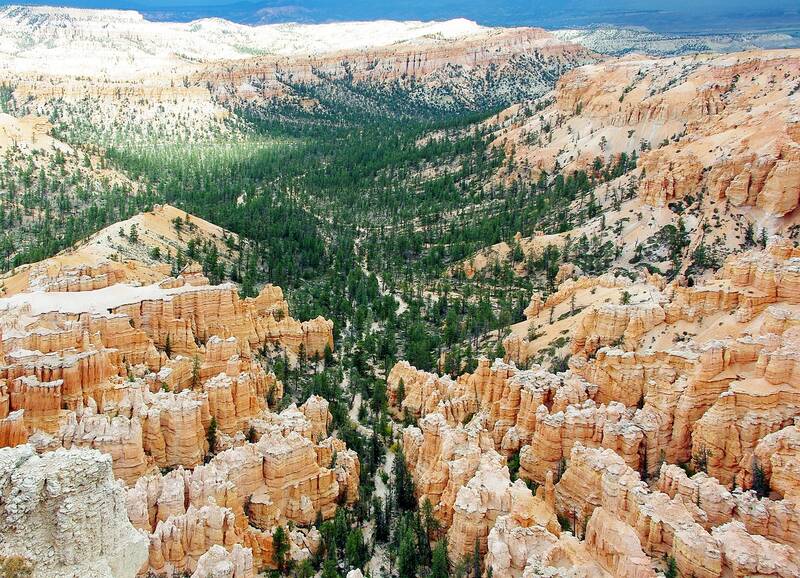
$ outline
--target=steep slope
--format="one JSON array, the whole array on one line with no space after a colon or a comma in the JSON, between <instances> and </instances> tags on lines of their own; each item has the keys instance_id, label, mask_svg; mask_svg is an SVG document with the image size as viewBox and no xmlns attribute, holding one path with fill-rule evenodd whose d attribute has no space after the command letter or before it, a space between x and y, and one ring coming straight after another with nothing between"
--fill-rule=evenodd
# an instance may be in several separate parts
<instances>
[{"instance_id":1,"label":"steep slope","mask_svg":"<svg viewBox=\"0 0 800 578\"><path fill-rule=\"evenodd\" d=\"M729 256L715 280L689 287L674 282L665 286L656 279L627 280L587 279L566 282L558 293L605 287L628 300L603 302L600 291L584 311L571 317L565 332L572 355L564 372L552 373L536 365L524 371L498 360L481 360L476 371L455 379L420 371L400 361L388 376L390 402L398 412L419 423L404 430L404 448L420 501L430 499L436 516L448 533L451 560L467 559L475 548L487 553L487 567L504 575L549 575L549 566L598 566L613 576L654 576L663 556L673 558L682 576L748 575L791 576L797 571L798 543L792 531L800 522L794 469L798 458L796 421L800 418L796 372L797 353L798 249L790 241L775 238L766 248ZM530 322L548 326L532 303ZM512 341L506 343L510 358L519 361L520 351ZM565 537L551 521L557 516L573 536ZM533 486L534 492L514 480L517 474ZM524 531L535 525L543 527L532 536ZM546 345L530 342L534 354ZM745 553L759 551L757 561Z\"/></svg>"},{"instance_id":2,"label":"steep slope","mask_svg":"<svg viewBox=\"0 0 800 578\"><path fill-rule=\"evenodd\" d=\"M136 206L137 186L126 176L104 164L95 151L87 148L73 146L55 137L52 125L46 117L31 115L16 117L0 112L0 153L4 160L0 173L0 270L6 271L18 264L40 259L76 242L109 221L130 211L129 205ZM57 215L62 227L55 226L53 215Z\"/></svg>"},{"instance_id":3,"label":"steep slope","mask_svg":"<svg viewBox=\"0 0 800 578\"><path fill-rule=\"evenodd\" d=\"M0 14L8 65L0 69L0 107L15 119L1 142L13 142L24 119L36 117L41 143L65 149L58 154L48 145L36 156L27 148L13 151L13 164L0 176L3 225L16 233L0 239L4 269L41 259L108 225L166 200L197 212L202 209L183 198L199 184L185 180L196 177L208 190L204 215L223 222L232 193L212 184L219 179L238 189L236 199L243 204L282 178L280 159L266 170L261 165L284 153L319 141L343 138L335 130L388 119L427 122L446 112L448 119L534 97L548 90L565 70L600 58L583 47L561 42L542 30L486 28L464 21L433 23L382 22L305 26L245 27L216 19L186 24L148 22L135 12L82 10L45 7L7 7ZM267 200L271 209L302 212L282 201ZM184 168L192 164L221 173L207 176ZM36 194L24 195L24 207L15 191L36 188ZM151 174L169 165L168 176ZM227 171L243 178L240 184Z\"/></svg>"},{"instance_id":4,"label":"steep slope","mask_svg":"<svg viewBox=\"0 0 800 578\"><path fill-rule=\"evenodd\" d=\"M605 160L621 153L640 153L643 162L660 154L680 159L691 157L701 168L717 165L748 153L760 157L777 154L791 141L797 112L798 60L800 56L794 51L740 53L729 55L698 55L674 59L657 60L633 57L576 69L560 79L552 96L552 104L536 112L529 107L515 107L502 114L503 128L497 133L498 143L504 140L515 144L519 164L527 164L533 169L552 171L555 162L564 169L589 168L597 156ZM756 138L754 131L764 125L771 128ZM723 142L730 146L730 156L718 146Z\"/></svg>"},{"instance_id":5,"label":"steep slope","mask_svg":"<svg viewBox=\"0 0 800 578\"><path fill-rule=\"evenodd\" d=\"M148 284L162 280L165 275L181 272L193 260L202 260L203 254L216 255L214 268L229 268L238 261L240 254L247 249L247 241L217 226L168 205L157 205L152 211L138 214L129 219L111 225L97 232L78 245L65 250L52 257L31 265L25 265L0 278L1 296L9 296L26 291L46 290L53 291L79 291L102 288L91 271L103 271L109 280L103 286L122 282ZM207 272L216 275L216 271L207 270ZM87 273L78 272L83 267Z\"/></svg>"},{"instance_id":6,"label":"steep slope","mask_svg":"<svg viewBox=\"0 0 800 578\"><path fill-rule=\"evenodd\" d=\"M685 34L675 33L671 34L657 33L641 28L617 28L606 26L594 26L580 29L563 29L553 31L554 35L562 40L581 44L595 51L606 54L620 56L631 53L639 53L654 56L677 56L699 52L736 52L760 49L795 48L800 45L800 40L787 33L771 32L757 33Z\"/></svg>"},{"instance_id":7,"label":"steep slope","mask_svg":"<svg viewBox=\"0 0 800 578\"><path fill-rule=\"evenodd\" d=\"M53 577L77 574L88 577L102 577L133 578L146 559L147 547L146 538L131 525L124 511L124 489L113 480L110 456L91 450L68 452L63 450L37 456L30 447L0 448L0 509L3 513L0 532L4 539L0 545L0 553L7 555L13 554L36 560L36 576ZM68 549L62 546L65 534L74 538Z\"/></svg>"},{"instance_id":8,"label":"steep slope","mask_svg":"<svg viewBox=\"0 0 800 578\"><path fill-rule=\"evenodd\" d=\"M69 178L86 152L92 174L112 168L130 179L123 216L99 218L80 244L29 266L20 265L0 282L0 443L47 456L96 449L126 487L127 518L148 540L148 556L139 573L250 576L264 567L319 562L323 573L423 575L446 560L498 576L779 576L798 573L798 333L800 254L797 248L800 55L792 51L609 60L536 29L478 29L469 24L371 24L314 28L314 34L384 31L393 44L322 38L314 54L297 54L286 36L285 53L243 56L225 40L233 57L218 61L193 42L227 30L235 42L249 34L218 21L153 27L131 15L39 10L14 12L21 30L41 22L39 51L71 29L96 48L102 26L113 31L112 54L132 53L130 30L140 30L160 73L122 77L37 76L14 70L0 89L11 156L51 168L47 182ZM54 189L19 169L4 198L21 215L35 198L53 203L37 220L57 231ZM26 517L0 538L30 531ZM28 555L18 540L0 555ZM200 61L190 63L174 52L179 44ZM292 297L293 317L277 279Z\"/></svg>"},{"instance_id":9,"label":"steep slope","mask_svg":"<svg viewBox=\"0 0 800 578\"><path fill-rule=\"evenodd\" d=\"M455 280L529 278L535 289L522 322L503 340L505 360L480 359L475 370L459 375L461 367L442 363L452 375L422 371L401 360L388 374L388 398L397 415L404 417L403 447L420 505L428 500L448 539L450 561L472 560L475 549L485 556L486 570L502 576L600 575L642 577L666 571L682 576L791 576L798 571L798 544L792 533L800 518L796 497L797 427L800 411L796 376L798 287L797 208L800 198L800 144L797 127L800 61L796 52L763 52L660 60L630 58L578 68L564 75L548 98L510 109L485 122L508 159L495 178L518 185L531 179L530 202L541 204L537 229L481 251L448 272Z\"/></svg>"},{"instance_id":10,"label":"steep slope","mask_svg":"<svg viewBox=\"0 0 800 578\"><path fill-rule=\"evenodd\" d=\"M617 250L605 267L648 263L664 273L671 267L673 276L691 265L686 253L702 245L709 262L720 262L720 257L743 245L776 233L794 237L797 223L799 141L797 119L799 111L800 57L794 50L694 56L660 61L635 57L575 69L560 79L552 95L533 103L509 108L492 121L496 128L494 144L512 155L502 179L538 179L545 175L581 173L589 183L573 202L541 222L540 228L546 232L569 232L573 241L583 235L611 241ZM683 269L670 264L665 242L669 226L677 227L681 218L689 235L684 247ZM479 265L489 263L507 251L501 245L476 256ZM536 244L536 236L525 230L521 244ZM552 244L563 246L564 234Z\"/></svg>"}]
</instances>

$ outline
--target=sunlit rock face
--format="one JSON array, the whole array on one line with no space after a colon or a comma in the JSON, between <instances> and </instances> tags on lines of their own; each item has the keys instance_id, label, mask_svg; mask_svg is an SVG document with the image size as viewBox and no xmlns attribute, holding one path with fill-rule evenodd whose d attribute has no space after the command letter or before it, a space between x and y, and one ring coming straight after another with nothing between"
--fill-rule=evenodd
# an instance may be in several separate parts
<instances>
[{"instance_id":1,"label":"sunlit rock face","mask_svg":"<svg viewBox=\"0 0 800 578\"><path fill-rule=\"evenodd\" d=\"M484 554L488 551L490 531L504 515L513 514L528 524L540 524L558 533L558 523L553 512L521 481L512 482L503 457L494 449L491 437L477 417L467 425L449 425L440 413L432 413L421 420L419 428L412 426L404 430L403 442L409 467L416 484L420 502L430 501L434 513L447 533L450 559L459 561L471 555L477 549Z\"/></svg>"},{"instance_id":2,"label":"sunlit rock face","mask_svg":"<svg viewBox=\"0 0 800 578\"><path fill-rule=\"evenodd\" d=\"M256 444L245 442L220 452L205 464L189 469L180 467L165 474L152 472L140 478L127 492L126 505L131 522L150 535L149 567L158 573L206 571L201 558L215 546L221 546L230 551L231 558L215 562L224 566L229 562L241 571L273 564L272 533L277 526L291 523L311 527L319 513L326 520L334 515L339 504L352 504L357 500L360 466L357 456L340 440L328 437L316 444L310 440L311 422L295 408L290 407L282 413L265 416L270 420ZM291 535L298 551L313 552L319 544L314 528ZM236 545L246 550L247 554L236 554ZM315 401L313 417L322 404ZM297 432L309 432L307 437ZM327 436L327 427L322 433Z\"/></svg>"},{"instance_id":3,"label":"sunlit rock face","mask_svg":"<svg viewBox=\"0 0 800 578\"><path fill-rule=\"evenodd\" d=\"M495 144L515 151L518 166L551 172L556 164L568 171L589 168L597 157L607 159L623 153L639 152L639 199L650 206L662 206L705 192L711 200L720 199L735 207L754 208L769 216L782 217L798 206L798 164L800 160L800 132L797 119L798 106L792 91L800 62L798 51L754 51L732 55L709 54L663 59L629 57L577 68L564 74L556 84L552 104L534 114L526 114L524 105L515 105L500 114L505 121L496 129Z\"/></svg>"}]
</instances>

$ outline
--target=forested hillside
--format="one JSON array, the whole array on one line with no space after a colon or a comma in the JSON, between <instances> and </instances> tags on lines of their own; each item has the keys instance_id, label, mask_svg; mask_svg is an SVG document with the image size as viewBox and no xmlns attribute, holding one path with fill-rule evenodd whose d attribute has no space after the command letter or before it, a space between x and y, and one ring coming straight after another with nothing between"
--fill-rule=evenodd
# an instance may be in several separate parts
<instances>
[{"instance_id":1,"label":"forested hillside","mask_svg":"<svg viewBox=\"0 0 800 578\"><path fill-rule=\"evenodd\" d=\"M487 333L519 321L534 280L512 275L508 267L486 280L452 277L450 268L485 246L541 229L561 231L569 228L568 206L578 193L587 194L592 180L585 173L560 175L537 182L496 177L509 160L502 149L489 146L492 122L508 100L489 110L479 101L456 106L451 100L421 104L407 98L411 87L323 77L322 81L291 83L292 98L247 99L229 96L216 105L227 112L211 119L188 100L153 116L157 104L149 99L130 104L141 122L133 123L114 105L114 123L95 113L110 106L104 99L74 105L60 100L26 101L15 96L14 86L7 86L4 107L16 116L48 110L54 132L69 148L63 158L48 162L32 178L30 166L5 164L11 189L4 209L9 226L26 220L27 228L9 227L5 237L6 268L44 257L110 223L165 201L220 225L253 241L253 251L238 260L239 265L221 276L244 283L243 295L253 295L258 285L269 280L295 290L289 293L303 313L332 315L338 332L348 328L354 342L366 347L374 362L389 368L399 354L410 357L420 367L433 368L440 356L452 350L447 362L454 372L479 350L499 352L500 334L487 338ZM87 195L77 183L92 166L119 177L121 184L107 192L102 181L92 181L104 195ZM374 306L375 291L403 303L402 319L392 307ZM39 195L25 192L19 205L14 189L37 190ZM541 83L519 84L538 95ZM55 183L56 168L70 180ZM215 262L200 254L208 272ZM367 318L381 320L378 326L363 325Z\"/></svg>"}]
</instances>

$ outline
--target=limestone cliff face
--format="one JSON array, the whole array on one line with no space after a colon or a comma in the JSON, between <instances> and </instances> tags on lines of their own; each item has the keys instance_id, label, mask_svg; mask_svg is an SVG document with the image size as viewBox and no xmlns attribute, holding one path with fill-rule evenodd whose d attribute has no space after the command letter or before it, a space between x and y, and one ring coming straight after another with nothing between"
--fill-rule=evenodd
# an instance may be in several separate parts
<instances>
[{"instance_id":1,"label":"limestone cliff face","mask_svg":"<svg viewBox=\"0 0 800 578\"><path fill-rule=\"evenodd\" d=\"M458 492L475 474L480 464L482 453L494 450L494 445L488 433L480 424L473 422L467 425L450 426L441 414L433 413L419 421L419 427L407 427L403 433L403 446L408 464L414 478L420 502L427 498L433 507L436 517L446 528L452 524L454 506Z\"/></svg>"},{"instance_id":2,"label":"limestone cliff face","mask_svg":"<svg viewBox=\"0 0 800 578\"><path fill-rule=\"evenodd\" d=\"M739 481L743 481L747 467L754 459L754 450L759 439L776 432L792 422L800 409L796 392L785 391L766 382L733 382L696 424L693 433L693 456L703 452L708 452L708 472L727 485L739 474Z\"/></svg>"},{"instance_id":3,"label":"limestone cliff face","mask_svg":"<svg viewBox=\"0 0 800 578\"><path fill-rule=\"evenodd\" d=\"M131 420L122 416L113 417L94 414L90 408L82 412L80 421L75 414L70 414L66 423L52 438L36 433L31 439L31 443L40 451L59 446L67 448L92 448L111 456L115 477L129 484L134 483L148 468L152 463L145 451L142 425L138 419Z\"/></svg>"},{"instance_id":4,"label":"limestone cliff face","mask_svg":"<svg viewBox=\"0 0 800 578\"><path fill-rule=\"evenodd\" d=\"M767 498L758 498L753 491L745 491L740 488L730 491L716 479L701 472L689 478L683 470L673 465L662 465L657 488L671 497L681 499L686 505L695 504L692 514L696 521L708 530L735 521L743 524L747 532L796 549L800 543L797 532L800 527L800 513L792 500L774 500Z\"/></svg>"},{"instance_id":5,"label":"limestone cliff face","mask_svg":"<svg viewBox=\"0 0 800 578\"><path fill-rule=\"evenodd\" d=\"M572 449L568 467L554 488L549 476L540 498L551 512L556 512L568 521L571 533L561 534L539 528L530 528L509 516L498 520L489 537L488 567L511 576L548 575L552 566L583 568L589 575L612 576L655 576L653 561L665 555L674 557L682 575L707 576L720 576L727 565L718 541L692 518L691 507L664 494L653 492L639 479L638 473L631 469L611 450L588 449L577 443Z\"/></svg>"},{"instance_id":6,"label":"limestone cliff face","mask_svg":"<svg viewBox=\"0 0 800 578\"><path fill-rule=\"evenodd\" d=\"M454 506L453 521L448 533L449 558L460 561L475 551L476 544L480 552L488 552L488 538L499 517L506 515L513 515L529 524L541 525L551 532L558 533L558 522L554 514L535 498L521 479L512 484L500 456L495 452L488 452L482 456L478 469L466 485L459 489Z\"/></svg>"},{"instance_id":7,"label":"limestone cliff face","mask_svg":"<svg viewBox=\"0 0 800 578\"><path fill-rule=\"evenodd\" d=\"M230 552L218 544L213 546L199 558L196 569L191 578L251 578L255 576L251 551L236 544Z\"/></svg>"},{"instance_id":8,"label":"limestone cliff face","mask_svg":"<svg viewBox=\"0 0 800 578\"><path fill-rule=\"evenodd\" d=\"M415 482L420 502L429 501L433 507L434 514L447 533L450 560L459 561L470 555L477 548L483 554L489 549L489 534L496 522L512 512L529 524L539 524L554 532L558 532L558 523L553 513L536 500L529 489L522 481L512 482L503 457L495 451L492 439L478 416L467 425L449 425L440 413L431 413L420 421L420 427L408 427L403 434L403 443L409 467Z\"/></svg>"},{"instance_id":9,"label":"limestone cliff face","mask_svg":"<svg viewBox=\"0 0 800 578\"><path fill-rule=\"evenodd\" d=\"M585 541L587 550L605 570L614 576L635 578L640 577L656 577L649 558L642 549L641 541L634 528L607 511L602 507L598 507L592 513L585 530Z\"/></svg>"},{"instance_id":10,"label":"limestone cliff face","mask_svg":"<svg viewBox=\"0 0 800 578\"><path fill-rule=\"evenodd\" d=\"M297 102L308 108L321 106L319 102L303 98L292 90L291 83L317 85L332 81L350 82L380 90L396 87L406 90L410 101L427 103L442 107L464 106L471 107L479 100L506 102L544 93L551 85L548 75L582 64L598 61L599 57L580 46L560 42L545 30L530 28L495 30L490 34L443 42L439 39L429 38L412 43L398 43L385 47L298 57L267 56L207 66L196 76L200 84L208 84L216 98L254 100L277 98ZM436 93L445 90L449 93L446 99Z\"/></svg>"},{"instance_id":11,"label":"limestone cliff face","mask_svg":"<svg viewBox=\"0 0 800 578\"><path fill-rule=\"evenodd\" d=\"M427 427L443 419L449 425L456 425L477 412L480 417L481 428L491 441L495 450L507 457L519 452L520 472L525 477L543 484L547 471L556 471L562 459L567 457L573 444L577 441L593 447L607 447L617 450L633 468L639 469L647 458L642 455L646 450L645 435L651 428L644 416L616 401L598 405L593 399L599 396L599 388L575 376L564 377L555 375L541 368L519 370L498 360L493 365L486 359L481 359L475 373L462 375L457 380L417 371L404 362L398 363L388 377L390 399L403 379L406 396L400 407L414 415L427 415L434 421L419 422L424 434ZM417 409L417 399L427 400L421 410Z\"/></svg>"},{"instance_id":12,"label":"limestone cliff face","mask_svg":"<svg viewBox=\"0 0 800 578\"><path fill-rule=\"evenodd\" d=\"M619 305L605 304L593 307L587 315L583 317L580 324L576 329L573 335L572 347L573 353L582 352L589 354L596 352L598 348L614 344L621 343L628 349L636 349L640 337L665 320L665 313L658 303L648 303L635 305Z\"/></svg>"},{"instance_id":13,"label":"limestone cliff face","mask_svg":"<svg viewBox=\"0 0 800 578\"><path fill-rule=\"evenodd\" d=\"M720 545L726 566L731 572L732 576L741 577L757 575L777 576L783 578L795 577L800 571L800 563L798 563L795 550L784 545L777 545L760 536L749 534L741 522L731 522L713 530L712 535Z\"/></svg>"},{"instance_id":14,"label":"limestone cliff face","mask_svg":"<svg viewBox=\"0 0 800 578\"><path fill-rule=\"evenodd\" d=\"M498 518L489 535L489 551L485 559L487 568L491 569L493 574L518 578L536 578L544 576L596 576L604 578L613 576L598 563L584 545L569 533L555 534L543 526L536 524L528 524L526 520L513 514L508 514Z\"/></svg>"},{"instance_id":15,"label":"limestone cliff face","mask_svg":"<svg viewBox=\"0 0 800 578\"><path fill-rule=\"evenodd\" d=\"M322 356L327 347L332 347L332 323L321 318L303 323L291 318L281 290L268 284L257 298L240 300L234 285L210 286L198 267L188 266L178 278L171 278L159 267L131 261L123 267L109 261L67 268L58 258L35 265L25 278L26 286L0 301L0 362L0 417L3 421L2 444L16 444L37 431L56 438L42 443L47 447L80 445L100 448L115 455L115 469L130 483L146 469L148 459L160 467L198 465L206 451L204 438L212 416L222 434L231 437L248 429L251 420L261 416L268 398L278 402L282 395L282 384L255 362L251 352L271 343L296 355L303 347L308 355ZM141 221L144 225L162 214L157 211ZM90 259L91 251L79 247L75 252ZM127 284L132 280L151 283L143 286Z\"/></svg>"},{"instance_id":16,"label":"limestone cliff face","mask_svg":"<svg viewBox=\"0 0 800 578\"><path fill-rule=\"evenodd\" d=\"M198 566L200 558L214 546L225 546L231 548L241 542L241 535L235 527L235 517L231 510L211 504L198 508L190 505L185 513L171 516L163 521L159 521L154 531L150 536L149 558L148 565L155 573L176 572L189 572L194 573Z\"/></svg>"},{"instance_id":17,"label":"limestone cliff face","mask_svg":"<svg viewBox=\"0 0 800 578\"><path fill-rule=\"evenodd\" d=\"M660 275L641 272L632 280L627 276L616 276L609 273L594 277L582 275L573 270L572 276L566 277L556 290L545 299L535 293L525 311L527 321L512 327L512 333L503 340L507 358L522 366L529 363L563 335L571 337L570 347L563 350L564 354L594 355L605 346L623 347L630 351L638 348L641 337L663 322L666 314L664 307L666 300L662 294L666 283Z\"/></svg>"},{"instance_id":18,"label":"limestone cliff face","mask_svg":"<svg viewBox=\"0 0 800 578\"><path fill-rule=\"evenodd\" d=\"M113 480L110 457L93 450L58 450L39 457L29 445L0 449L0 554L21 556L31 561L36 576L48 577L69 576L134 578L147 557L147 539L131 525L125 513L123 488Z\"/></svg>"},{"instance_id":19,"label":"limestone cliff face","mask_svg":"<svg viewBox=\"0 0 800 578\"><path fill-rule=\"evenodd\" d=\"M0 419L0 447L11 447L23 444L28 440L28 432L24 420L24 410L18 410L5 416L4 418Z\"/></svg>"},{"instance_id":20,"label":"limestone cliff face","mask_svg":"<svg viewBox=\"0 0 800 578\"><path fill-rule=\"evenodd\" d=\"M299 410L311 424L311 439L317 441L325 438L328 434L333 418L329 410L329 402L325 399L317 395L311 395L299 409Z\"/></svg>"},{"instance_id":21,"label":"limestone cliff face","mask_svg":"<svg viewBox=\"0 0 800 578\"><path fill-rule=\"evenodd\" d=\"M524 477L542 483L548 473L557 471L561 461L567 458L571 449L576 442L592 447L601 447L613 449L624 459L629 466L637 470L641 467L640 462L645 434L644 428L634 421L632 411L627 416L624 405L612 401L608 406L602 405L598 407L591 399L579 405L569 405L565 411L550 414L544 406L539 408L536 430L530 444L523 447L520 453L520 472Z\"/></svg>"},{"instance_id":22,"label":"limestone cliff face","mask_svg":"<svg viewBox=\"0 0 800 578\"><path fill-rule=\"evenodd\" d=\"M607 332L596 324L580 326L572 345L577 354L570 362L571 371L597 386L596 402L620 401L629 407L637 403L642 409L637 422L646 430L646 459L651 472L662 451L668 461L687 462L703 448L711 452L709 471L727 484L737 475L740 483L749 484L745 471L750 467L753 449L759 439L793 423L797 403L794 392L797 332L792 312L798 293L794 278L796 249L785 241L774 240L765 250L755 250L730 256L713 280L691 287L672 284L660 294L666 316L646 333L631 332L632 342L624 345L626 351L606 346L591 354L584 344L602 340ZM689 325L704 338L677 343L666 341L670 332Z\"/></svg>"},{"instance_id":23,"label":"limestone cliff face","mask_svg":"<svg viewBox=\"0 0 800 578\"><path fill-rule=\"evenodd\" d=\"M650 492L637 473L626 466L614 452L607 450L589 450L578 444L573 447L568 468L556 487L556 508L567 514L572 513L577 521L590 517L587 531L587 546L603 553L601 557L608 564L614 560L613 554L620 546L605 542L604 536L597 536L597 531L604 523L613 525L621 522L635 530L627 541L633 547L630 562L634 564L643 549L649 556L658 557L666 554L674 557L682 574L700 576L718 576L722 573L723 557L719 544L704 528L695 522L688 507L681 502L671 501L667 495ZM598 508L603 510L601 516L592 522Z\"/></svg>"},{"instance_id":24,"label":"limestone cliff face","mask_svg":"<svg viewBox=\"0 0 800 578\"><path fill-rule=\"evenodd\" d=\"M322 356L326 346L333 347L331 322L321 318L302 323L288 316L283 316L283 309L276 309L274 304L268 300L249 299L243 300L238 297L237 288L229 283L218 286L185 286L167 290L167 296L162 300L150 300L121 305L113 309L114 313L126 315L131 319L134 328L141 328L158 346L165 347L168 335L173 349L176 353L192 356L197 352L196 338L204 342L213 336L236 337L242 347L257 349L264 343L272 343L286 347L296 353L302 344L309 356Z\"/></svg>"},{"instance_id":25,"label":"limestone cliff face","mask_svg":"<svg viewBox=\"0 0 800 578\"><path fill-rule=\"evenodd\" d=\"M508 456L530 441L537 424L538 408L543 405L563 408L571 401L579 402L587 399L586 384L577 379L567 380L538 367L522 371L497 359L493 364L487 359L480 359L475 373L461 375L457 380L416 370L405 362L397 363L388 376L388 394L393 407L399 413L407 412L413 416L424 416L435 412L443 415L448 423L454 424L462 422L477 412L486 413L485 427L490 432L497 450ZM401 380L406 394L402 401L397 398Z\"/></svg>"},{"instance_id":26,"label":"limestone cliff face","mask_svg":"<svg viewBox=\"0 0 800 578\"><path fill-rule=\"evenodd\" d=\"M778 492L786 498L795 501L800 493L800 469L797 464L800 459L800 426L796 417L795 424L760 438L753 451L754 461L749 469L745 469L744 475L746 487L752 485L752 471L754 463L763 469L772 489Z\"/></svg>"}]
</instances>

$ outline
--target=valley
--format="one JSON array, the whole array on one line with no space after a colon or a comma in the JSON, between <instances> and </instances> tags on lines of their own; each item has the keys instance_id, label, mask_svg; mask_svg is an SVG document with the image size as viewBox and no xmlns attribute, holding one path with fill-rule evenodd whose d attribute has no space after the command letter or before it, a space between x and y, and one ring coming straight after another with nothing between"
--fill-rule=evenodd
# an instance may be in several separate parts
<instances>
[{"instance_id":1,"label":"valley","mask_svg":"<svg viewBox=\"0 0 800 578\"><path fill-rule=\"evenodd\" d=\"M480 26L468 21L245 26L214 18L188 23L149 22L136 13L39 7L0 8L0 457L0 570L22 576L370 577L795 576L800 572L800 410L797 319L800 300L800 52L735 45L694 48L648 37Z\"/></svg>"}]
</instances>

